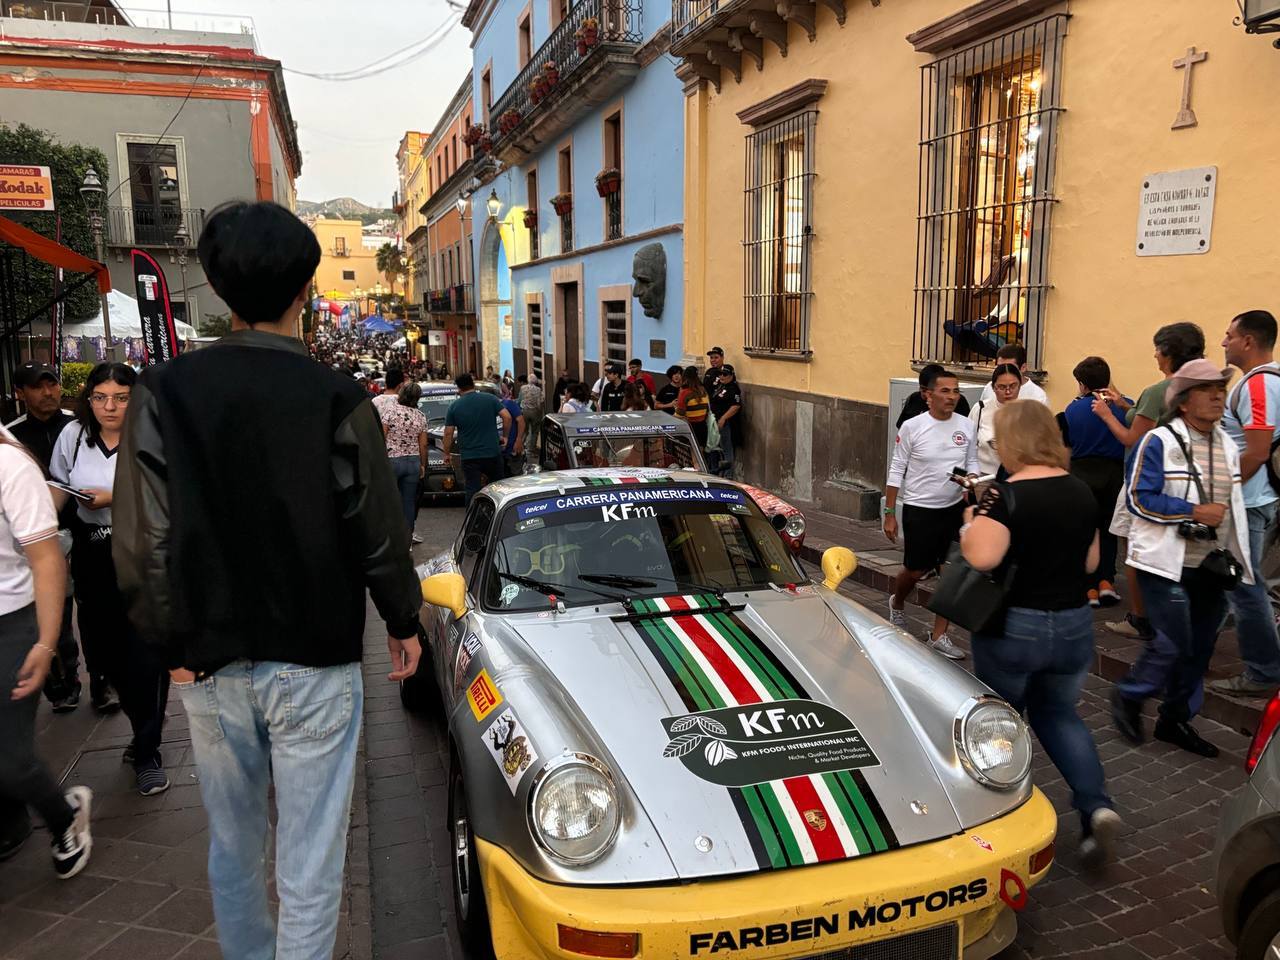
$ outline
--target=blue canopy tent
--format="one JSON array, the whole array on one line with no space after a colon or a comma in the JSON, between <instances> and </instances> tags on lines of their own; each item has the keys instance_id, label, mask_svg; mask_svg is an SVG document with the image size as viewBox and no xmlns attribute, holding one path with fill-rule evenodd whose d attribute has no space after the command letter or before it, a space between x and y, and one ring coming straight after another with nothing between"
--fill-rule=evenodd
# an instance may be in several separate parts
<instances>
[{"instance_id":1,"label":"blue canopy tent","mask_svg":"<svg viewBox=\"0 0 1280 960\"><path fill-rule=\"evenodd\" d=\"M391 322L380 315L372 315L364 320L362 324L366 332L371 333L390 333L395 331L400 324Z\"/></svg>"}]
</instances>

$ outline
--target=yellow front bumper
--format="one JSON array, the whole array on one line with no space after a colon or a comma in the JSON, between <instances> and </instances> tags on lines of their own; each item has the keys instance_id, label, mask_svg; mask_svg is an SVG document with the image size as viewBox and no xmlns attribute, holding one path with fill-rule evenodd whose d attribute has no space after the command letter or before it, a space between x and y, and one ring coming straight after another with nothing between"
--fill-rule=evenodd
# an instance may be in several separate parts
<instances>
[{"instance_id":1,"label":"yellow front bumper","mask_svg":"<svg viewBox=\"0 0 1280 960\"><path fill-rule=\"evenodd\" d=\"M1005 905L1000 896L1003 871L1013 872L1028 889L1047 874L1048 864L1032 875L1029 858L1049 845L1056 835L1056 815L1049 801L1036 789L1028 801L1015 811L965 834L877 855L830 864L758 873L743 877L644 887L595 887L556 885L534 878L505 851L480 839L476 843L497 958L504 960L582 957L559 948L558 923L586 931L639 933L639 958L668 960L697 957L769 960L810 955L955 921L960 925L961 943L969 946L988 934Z\"/></svg>"}]
</instances>

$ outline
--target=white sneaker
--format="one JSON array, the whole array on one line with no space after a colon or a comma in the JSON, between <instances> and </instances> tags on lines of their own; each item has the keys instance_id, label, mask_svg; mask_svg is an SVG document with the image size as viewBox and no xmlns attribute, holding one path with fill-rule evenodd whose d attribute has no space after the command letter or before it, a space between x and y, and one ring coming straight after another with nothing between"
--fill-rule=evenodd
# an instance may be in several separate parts
<instances>
[{"instance_id":1,"label":"white sneaker","mask_svg":"<svg viewBox=\"0 0 1280 960\"><path fill-rule=\"evenodd\" d=\"M1096 867L1111 860L1114 856L1114 844L1124 826L1123 821L1114 809L1104 807L1096 810L1090 816L1090 835L1083 839L1079 849L1082 860L1090 867Z\"/></svg>"},{"instance_id":2,"label":"white sneaker","mask_svg":"<svg viewBox=\"0 0 1280 960\"><path fill-rule=\"evenodd\" d=\"M419 545L423 543L424 539L416 534L411 534L411 540L413 545Z\"/></svg>"},{"instance_id":3,"label":"white sneaker","mask_svg":"<svg viewBox=\"0 0 1280 960\"><path fill-rule=\"evenodd\" d=\"M52 842L52 853L55 871L60 879L69 879L82 871L88 864L92 846L90 827L90 811L93 794L87 786L75 786L66 792L66 799L75 811L72 824L63 835Z\"/></svg>"},{"instance_id":4,"label":"white sneaker","mask_svg":"<svg viewBox=\"0 0 1280 960\"><path fill-rule=\"evenodd\" d=\"M903 629L907 629L908 624L904 609L899 609L894 607L891 598L888 604L889 611L888 618L890 625Z\"/></svg>"},{"instance_id":5,"label":"white sneaker","mask_svg":"<svg viewBox=\"0 0 1280 960\"><path fill-rule=\"evenodd\" d=\"M962 660L966 658L967 654L955 644L946 633L928 644L934 651L951 660Z\"/></svg>"}]
</instances>

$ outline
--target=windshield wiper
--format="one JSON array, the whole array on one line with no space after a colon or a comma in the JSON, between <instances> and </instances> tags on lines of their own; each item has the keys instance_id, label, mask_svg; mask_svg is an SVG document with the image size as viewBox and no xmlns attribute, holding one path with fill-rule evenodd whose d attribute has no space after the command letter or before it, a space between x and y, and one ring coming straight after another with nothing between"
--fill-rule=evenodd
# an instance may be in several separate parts
<instances>
[{"instance_id":1,"label":"windshield wiper","mask_svg":"<svg viewBox=\"0 0 1280 960\"><path fill-rule=\"evenodd\" d=\"M618 595L584 586L579 586L575 584L559 585L550 583L532 578L503 571L497 571L499 577L513 582L546 596L562 599L566 590L571 589L582 590L613 602L623 602L625 598ZM579 579L590 579L580 575Z\"/></svg>"},{"instance_id":2,"label":"windshield wiper","mask_svg":"<svg viewBox=\"0 0 1280 960\"><path fill-rule=\"evenodd\" d=\"M580 574L578 579L610 586L639 589L656 587L654 579L618 574ZM649 576L674 584L678 589L693 593L712 593L722 598L727 587L717 581L709 585L658 574Z\"/></svg>"}]
</instances>

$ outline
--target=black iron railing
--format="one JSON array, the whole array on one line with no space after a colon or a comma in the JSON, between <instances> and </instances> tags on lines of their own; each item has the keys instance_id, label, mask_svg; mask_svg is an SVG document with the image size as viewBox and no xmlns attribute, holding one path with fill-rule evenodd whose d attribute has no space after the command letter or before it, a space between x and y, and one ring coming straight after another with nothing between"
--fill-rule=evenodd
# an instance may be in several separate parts
<instances>
[{"instance_id":1,"label":"black iron railing","mask_svg":"<svg viewBox=\"0 0 1280 960\"><path fill-rule=\"evenodd\" d=\"M621 188L603 197L606 213L606 240L614 240L619 239L623 236L622 219Z\"/></svg>"},{"instance_id":2,"label":"black iron railing","mask_svg":"<svg viewBox=\"0 0 1280 960\"><path fill-rule=\"evenodd\" d=\"M573 218L571 210L559 216L561 243L561 253L566 253L574 250L573 241Z\"/></svg>"},{"instance_id":3,"label":"black iron railing","mask_svg":"<svg viewBox=\"0 0 1280 960\"><path fill-rule=\"evenodd\" d=\"M496 144L515 134L532 114L555 102L570 85L574 74L611 45L623 43L638 44L642 39L640 0L579 0L490 109ZM536 80L538 91L533 90Z\"/></svg>"},{"instance_id":4,"label":"black iron railing","mask_svg":"<svg viewBox=\"0 0 1280 960\"><path fill-rule=\"evenodd\" d=\"M443 289L429 291L426 298L428 312L437 313L474 313L473 285L468 283L454 285Z\"/></svg>"},{"instance_id":5,"label":"black iron railing","mask_svg":"<svg viewBox=\"0 0 1280 960\"><path fill-rule=\"evenodd\" d=\"M115 246L146 246L175 247L179 245L175 240L180 224L185 226L188 246L194 247L203 229L205 210L195 208L162 207L109 207L107 213L107 228L108 244Z\"/></svg>"},{"instance_id":6,"label":"black iron railing","mask_svg":"<svg viewBox=\"0 0 1280 960\"><path fill-rule=\"evenodd\" d=\"M671 37L673 42L683 38L714 17L717 12L737 4L740 0L672 0Z\"/></svg>"}]
</instances>

